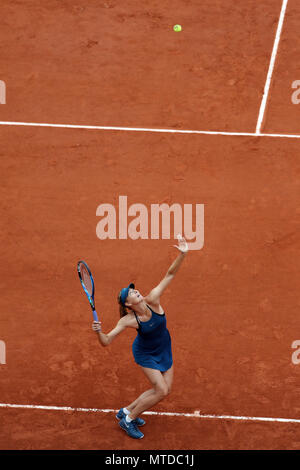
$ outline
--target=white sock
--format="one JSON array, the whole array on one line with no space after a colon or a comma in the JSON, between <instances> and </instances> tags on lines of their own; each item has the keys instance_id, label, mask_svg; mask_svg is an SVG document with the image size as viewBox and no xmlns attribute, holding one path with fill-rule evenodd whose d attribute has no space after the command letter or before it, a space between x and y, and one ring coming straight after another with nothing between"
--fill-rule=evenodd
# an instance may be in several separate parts
<instances>
[{"instance_id":1,"label":"white sock","mask_svg":"<svg viewBox=\"0 0 300 470\"><path fill-rule=\"evenodd\" d=\"M126 419L125 417L127 423L129 423L133 420L128 416L130 415L126 415Z\"/></svg>"},{"instance_id":2,"label":"white sock","mask_svg":"<svg viewBox=\"0 0 300 470\"><path fill-rule=\"evenodd\" d=\"M123 408L123 412L127 415L131 414L130 413L130 412L127 408Z\"/></svg>"}]
</instances>

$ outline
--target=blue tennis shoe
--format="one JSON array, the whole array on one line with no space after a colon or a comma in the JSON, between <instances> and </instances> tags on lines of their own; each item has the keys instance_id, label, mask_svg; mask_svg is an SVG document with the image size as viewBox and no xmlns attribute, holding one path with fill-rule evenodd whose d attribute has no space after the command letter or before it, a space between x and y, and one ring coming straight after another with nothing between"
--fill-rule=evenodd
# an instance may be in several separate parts
<instances>
[{"instance_id":1,"label":"blue tennis shoe","mask_svg":"<svg viewBox=\"0 0 300 470\"><path fill-rule=\"evenodd\" d=\"M136 425L139 426L143 426L147 423L141 418L137 417L137 418L133 420ZM116 416L117 419L120 420L126 417L126 415L123 410L123 408L121 408Z\"/></svg>"},{"instance_id":2,"label":"blue tennis shoe","mask_svg":"<svg viewBox=\"0 0 300 470\"><path fill-rule=\"evenodd\" d=\"M126 418L122 418L119 422L119 426L124 430L126 431L129 436L135 439L141 439L145 436L144 435L138 428L136 424L133 419L129 424L126 420Z\"/></svg>"}]
</instances>

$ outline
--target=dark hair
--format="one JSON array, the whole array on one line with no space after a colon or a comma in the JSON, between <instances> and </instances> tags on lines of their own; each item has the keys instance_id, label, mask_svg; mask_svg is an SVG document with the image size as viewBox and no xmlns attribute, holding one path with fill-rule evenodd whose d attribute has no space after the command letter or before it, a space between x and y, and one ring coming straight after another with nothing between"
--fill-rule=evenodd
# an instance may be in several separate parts
<instances>
[{"instance_id":1,"label":"dark hair","mask_svg":"<svg viewBox=\"0 0 300 470\"><path fill-rule=\"evenodd\" d=\"M131 310L133 310L129 307L124 306L121 302L121 291L118 295L117 299L119 304L120 318L121 318L128 314L129 313L127 309Z\"/></svg>"}]
</instances>

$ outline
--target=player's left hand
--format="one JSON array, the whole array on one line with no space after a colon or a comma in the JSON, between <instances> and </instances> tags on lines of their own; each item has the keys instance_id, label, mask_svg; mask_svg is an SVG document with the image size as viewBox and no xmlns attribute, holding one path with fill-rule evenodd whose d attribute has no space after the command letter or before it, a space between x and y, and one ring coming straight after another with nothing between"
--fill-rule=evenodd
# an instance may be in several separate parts
<instances>
[{"instance_id":1,"label":"player's left hand","mask_svg":"<svg viewBox=\"0 0 300 470\"><path fill-rule=\"evenodd\" d=\"M181 234L177 235L178 242L178 246L176 245L172 245L176 248L183 253L187 253L188 251L188 245L184 237L183 238Z\"/></svg>"}]
</instances>

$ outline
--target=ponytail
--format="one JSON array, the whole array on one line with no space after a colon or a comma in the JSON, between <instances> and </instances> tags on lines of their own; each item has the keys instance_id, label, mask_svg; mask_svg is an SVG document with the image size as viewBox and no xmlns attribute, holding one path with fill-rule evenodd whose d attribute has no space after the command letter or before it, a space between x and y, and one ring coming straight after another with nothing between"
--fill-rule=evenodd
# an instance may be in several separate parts
<instances>
[{"instance_id":1,"label":"ponytail","mask_svg":"<svg viewBox=\"0 0 300 470\"><path fill-rule=\"evenodd\" d=\"M132 310L130 307L127 307L122 304L120 298L120 292L118 295L117 301L118 299L119 306L120 318L121 318L128 314L129 313L127 309Z\"/></svg>"}]
</instances>

